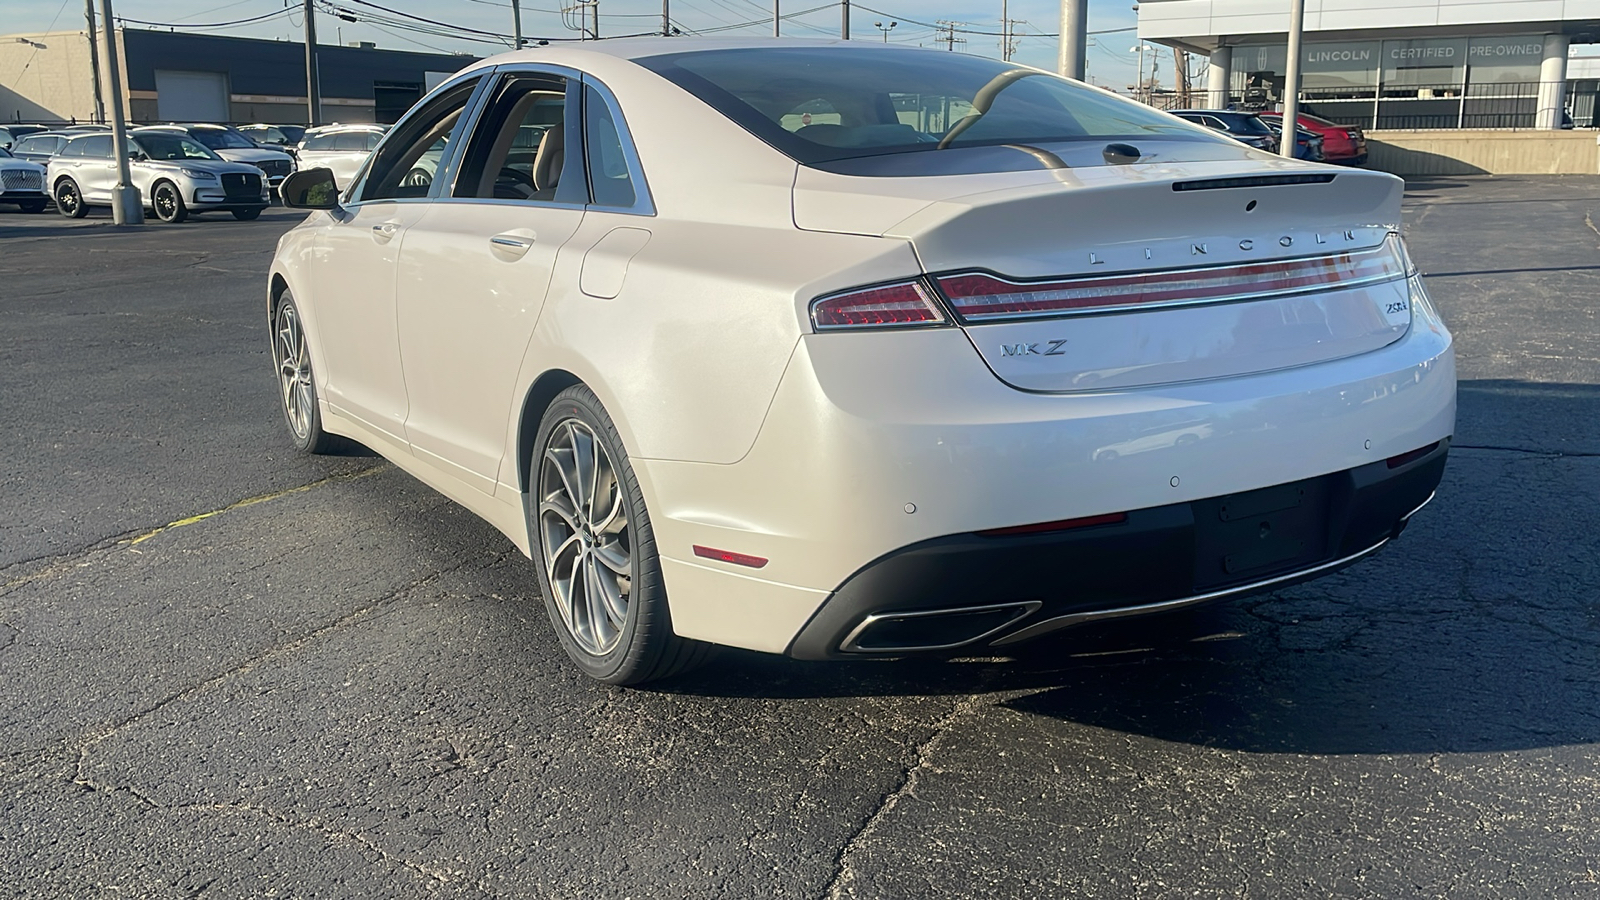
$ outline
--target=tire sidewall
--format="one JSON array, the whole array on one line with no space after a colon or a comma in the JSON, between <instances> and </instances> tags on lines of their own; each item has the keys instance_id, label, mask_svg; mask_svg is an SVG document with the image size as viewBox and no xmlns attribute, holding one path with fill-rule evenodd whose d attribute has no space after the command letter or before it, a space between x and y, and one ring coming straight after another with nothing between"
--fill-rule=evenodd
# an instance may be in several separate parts
<instances>
[{"instance_id":1,"label":"tire sidewall","mask_svg":"<svg viewBox=\"0 0 1600 900\"><path fill-rule=\"evenodd\" d=\"M83 200L81 190L73 179L69 177L58 182L55 188L55 198L58 210L63 216L75 219L84 217L87 213L87 207ZM70 212L67 204L62 202L62 195L69 192L74 199Z\"/></svg>"},{"instance_id":2,"label":"tire sidewall","mask_svg":"<svg viewBox=\"0 0 1600 900\"><path fill-rule=\"evenodd\" d=\"M533 560L541 596L552 627L567 654L588 676L607 683L627 683L651 664L661 642L641 640L640 631L662 629L670 636L671 626L653 533L636 478L612 420L589 388L579 385L562 392L551 404L541 420L530 462L531 487L525 508ZM618 475L631 533L631 584L628 614L615 648L601 656L593 656L576 644L559 610L548 574L538 519L538 505L545 489L541 483L543 457L557 426L573 417L585 423L599 439Z\"/></svg>"},{"instance_id":3,"label":"tire sidewall","mask_svg":"<svg viewBox=\"0 0 1600 900\"><path fill-rule=\"evenodd\" d=\"M159 181L152 187L151 198L151 207L158 219L169 224L181 223L187 216L187 210L180 191L171 181ZM175 205L171 216L164 215L159 204L159 198L163 189L170 190L173 196Z\"/></svg>"},{"instance_id":4,"label":"tire sidewall","mask_svg":"<svg viewBox=\"0 0 1600 900\"><path fill-rule=\"evenodd\" d=\"M274 303L269 333L269 351L273 365L273 373L280 399L279 410L292 443L299 452L315 453L324 442L320 411L320 402L315 381L316 361L312 360L313 379L310 386L311 408L306 436L302 437L297 433L290 417L282 379L278 369L282 361L278 354L278 334L281 314L285 307L292 307L299 322L303 339L310 343L305 331L305 319L294 300L291 292L285 288Z\"/></svg>"}]
</instances>

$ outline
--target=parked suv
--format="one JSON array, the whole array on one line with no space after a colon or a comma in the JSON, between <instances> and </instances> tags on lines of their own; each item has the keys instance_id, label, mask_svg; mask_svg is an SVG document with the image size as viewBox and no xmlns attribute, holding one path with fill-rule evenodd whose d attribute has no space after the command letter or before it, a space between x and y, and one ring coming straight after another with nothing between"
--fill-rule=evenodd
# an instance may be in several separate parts
<instances>
[{"instance_id":1,"label":"parked suv","mask_svg":"<svg viewBox=\"0 0 1600 900\"><path fill-rule=\"evenodd\" d=\"M54 131L29 134L17 140L10 150L13 156L43 165L64 146L73 134Z\"/></svg>"},{"instance_id":2,"label":"parked suv","mask_svg":"<svg viewBox=\"0 0 1600 900\"><path fill-rule=\"evenodd\" d=\"M287 149L296 148L307 130L305 126L282 124L253 124L238 127L238 131L259 144L280 147Z\"/></svg>"},{"instance_id":3,"label":"parked suv","mask_svg":"<svg viewBox=\"0 0 1600 900\"><path fill-rule=\"evenodd\" d=\"M139 189L143 206L167 223L181 222L191 213L228 209L239 220L255 219L271 203L260 169L251 164L229 162L184 133L170 128L140 128L130 132L128 152L133 185ZM91 133L73 137L48 165L48 182L60 213L70 218L82 218L91 206L110 206L118 175L111 134Z\"/></svg>"},{"instance_id":4,"label":"parked suv","mask_svg":"<svg viewBox=\"0 0 1600 900\"><path fill-rule=\"evenodd\" d=\"M49 130L46 126L38 125L26 125L15 124L11 125L0 126L0 149L10 150L15 142L26 135Z\"/></svg>"},{"instance_id":5,"label":"parked suv","mask_svg":"<svg viewBox=\"0 0 1600 900\"><path fill-rule=\"evenodd\" d=\"M282 180L296 168L293 157L285 150L264 147L232 127L212 124L172 124L174 125L151 126L147 130L159 129L180 131L212 151L224 160L254 165L264 173L269 187L275 190Z\"/></svg>"},{"instance_id":6,"label":"parked suv","mask_svg":"<svg viewBox=\"0 0 1600 900\"><path fill-rule=\"evenodd\" d=\"M307 169L321 167L330 169L333 173L336 186L343 191L351 184L359 170L385 133L387 127L379 125L347 125L324 128L307 134L298 151L301 168Z\"/></svg>"},{"instance_id":7,"label":"parked suv","mask_svg":"<svg viewBox=\"0 0 1600 900\"><path fill-rule=\"evenodd\" d=\"M44 189L46 173L44 167L32 162L15 158L9 151L0 148L0 203L18 205L24 213L40 213L46 208L48 197Z\"/></svg>"}]
</instances>

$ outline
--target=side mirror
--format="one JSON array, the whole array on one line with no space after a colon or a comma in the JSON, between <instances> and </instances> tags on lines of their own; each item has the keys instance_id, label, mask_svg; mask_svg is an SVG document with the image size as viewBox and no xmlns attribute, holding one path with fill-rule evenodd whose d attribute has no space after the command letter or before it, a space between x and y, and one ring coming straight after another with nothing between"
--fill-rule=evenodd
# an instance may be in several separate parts
<instances>
[{"instance_id":1,"label":"side mirror","mask_svg":"<svg viewBox=\"0 0 1600 900\"><path fill-rule=\"evenodd\" d=\"M329 210L338 208L338 191L331 169L320 167L293 172L279 186L280 197L286 207L302 209L318 209Z\"/></svg>"}]
</instances>

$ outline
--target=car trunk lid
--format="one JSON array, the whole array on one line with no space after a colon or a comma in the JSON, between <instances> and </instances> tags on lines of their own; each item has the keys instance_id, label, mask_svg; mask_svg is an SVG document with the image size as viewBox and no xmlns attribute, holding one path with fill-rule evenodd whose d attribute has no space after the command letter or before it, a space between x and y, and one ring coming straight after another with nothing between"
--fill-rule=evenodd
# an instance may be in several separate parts
<instances>
[{"instance_id":1,"label":"car trunk lid","mask_svg":"<svg viewBox=\"0 0 1600 900\"><path fill-rule=\"evenodd\" d=\"M1248 374L1316 363L1376 350L1401 338L1409 326L1408 263L1396 238L1402 182L1390 176L1294 164L1235 161L1160 165L1143 164L943 178L853 178L848 192L829 175L802 168L796 183L796 222L802 227L876 234L910 240L930 277L997 378L1021 390L1055 392L1128 388ZM950 197L963 182L980 189Z\"/></svg>"}]
</instances>

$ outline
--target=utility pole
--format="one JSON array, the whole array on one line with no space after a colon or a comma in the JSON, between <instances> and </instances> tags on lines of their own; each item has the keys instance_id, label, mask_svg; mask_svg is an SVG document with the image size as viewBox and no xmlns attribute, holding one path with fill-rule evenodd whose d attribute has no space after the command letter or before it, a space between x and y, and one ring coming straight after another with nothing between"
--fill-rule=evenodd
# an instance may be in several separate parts
<instances>
[{"instance_id":1,"label":"utility pole","mask_svg":"<svg viewBox=\"0 0 1600 900\"><path fill-rule=\"evenodd\" d=\"M1061 75L1083 81L1086 76L1087 54L1087 12L1088 0L1062 0L1060 23L1060 44L1058 56L1058 70Z\"/></svg>"},{"instance_id":2,"label":"utility pole","mask_svg":"<svg viewBox=\"0 0 1600 900\"><path fill-rule=\"evenodd\" d=\"M523 45L520 6L520 0L511 0L511 6L513 15L514 37L514 48L518 50L522 49Z\"/></svg>"},{"instance_id":3,"label":"utility pole","mask_svg":"<svg viewBox=\"0 0 1600 900\"><path fill-rule=\"evenodd\" d=\"M1287 47L1287 59L1282 117L1282 126L1279 153L1289 159L1295 158L1298 126L1298 96L1300 89L1300 78L1305 0L1292 0Z\"/></svg>"},{"instance_id":4,"label":"utility pole","mask_svg":"<svg viewBox=\"0 0 1600 900\"><path fill-rule=\"evenodd\" d=\"M108 85L111 96L113 153L117 161L118 180L113 189L113 220L116 225L143 225L143 205L138 188L132 184L130 165L127 150L127 125L123 109L121 77L111 0L101 0L101 15L107 59Z\"/></svg>"},{"instance_id":5,"label":"utility pole","mask_svg":"<svg viewBox=\"0 0 1600 900\"><path fill-rule=\"evenodd\" d=\"M1178 102L1181 108L1192 108L1191 96L1192 88L1188 52L1178 48L1173 49L1175 64L1175 90L1178 96Z\"/></svg>"},{"instance_id":6,"label":"utility pole","mask_svg":"<svg viewBox=\"0 0 1600 900\"><path fill-rule=\"evenodd\" d=\"M304 24L304 37L306 49L306 63L309 125L314 126L322 124L322 116L318 62L313 0L304 0L303 8Z\"/></svg>"},{"instance_id":7,"label":"utility pole","mask_svg":"<svg viewBox=\"0 0 1600 900\"><path fill-rule=\"evenodd\" d=\"M592 13L592 21L593 25L592 30L593 36L595 40L600 40L600 20L598 10L598 0L591 0L590 5Z\"/></svg>"},{"instance_id":8,"label":"utility pole","mask_svg":"<svg viewBox=\"0 0 1600 900\"><path fill-rule=\"evenodd\" d=\"M850 0L841 0L841 40L850 40Z\"/></svg>"},{"instance_id":9,"label":"utility pole","mask_svg":"<svg viewBox=\"0 0 1600 900\"><path fill-rule=\"evenodd\" d=\"M774 0L773 5L774 12L773 25L773 37L781 37L781 0Z\"/></svg>"},{"instance_id":10,"label":"utility pole","mask_svg":"<svg viewBox=\"0 0 1600 900\"><path fill-rule=\"evenodd\" d=\"M663 0L662 23L662 36L667 37L671 35L670 8L670 0Z\"/></svg>"},{"instance_id":11,"label":"utility pole","mask_svg":"<svg viewBox=\"0 0 1600 900\"><path fill-rule=\"evenodd\" d=\"M953 52L957 43L965 44L966 38L956 38L956 28L963 23L947 20L937 20L936 24L940 33L936 40L946 43L948 51Z\"/></svg>"},{"instance_id":12,"label":"utility pole","mask_svg":"<svg viewBox=\"0 0 1600 900\"><path fill-rule=\"evenodd\" d=\"M103 124L105 120L105 109L103 100L100 69L97 48L96 23L93 5L93 0L85 0L85 9L87 24L91 70L93 79L94 112L94 122Z\"/></svg>"}]
</instances>

